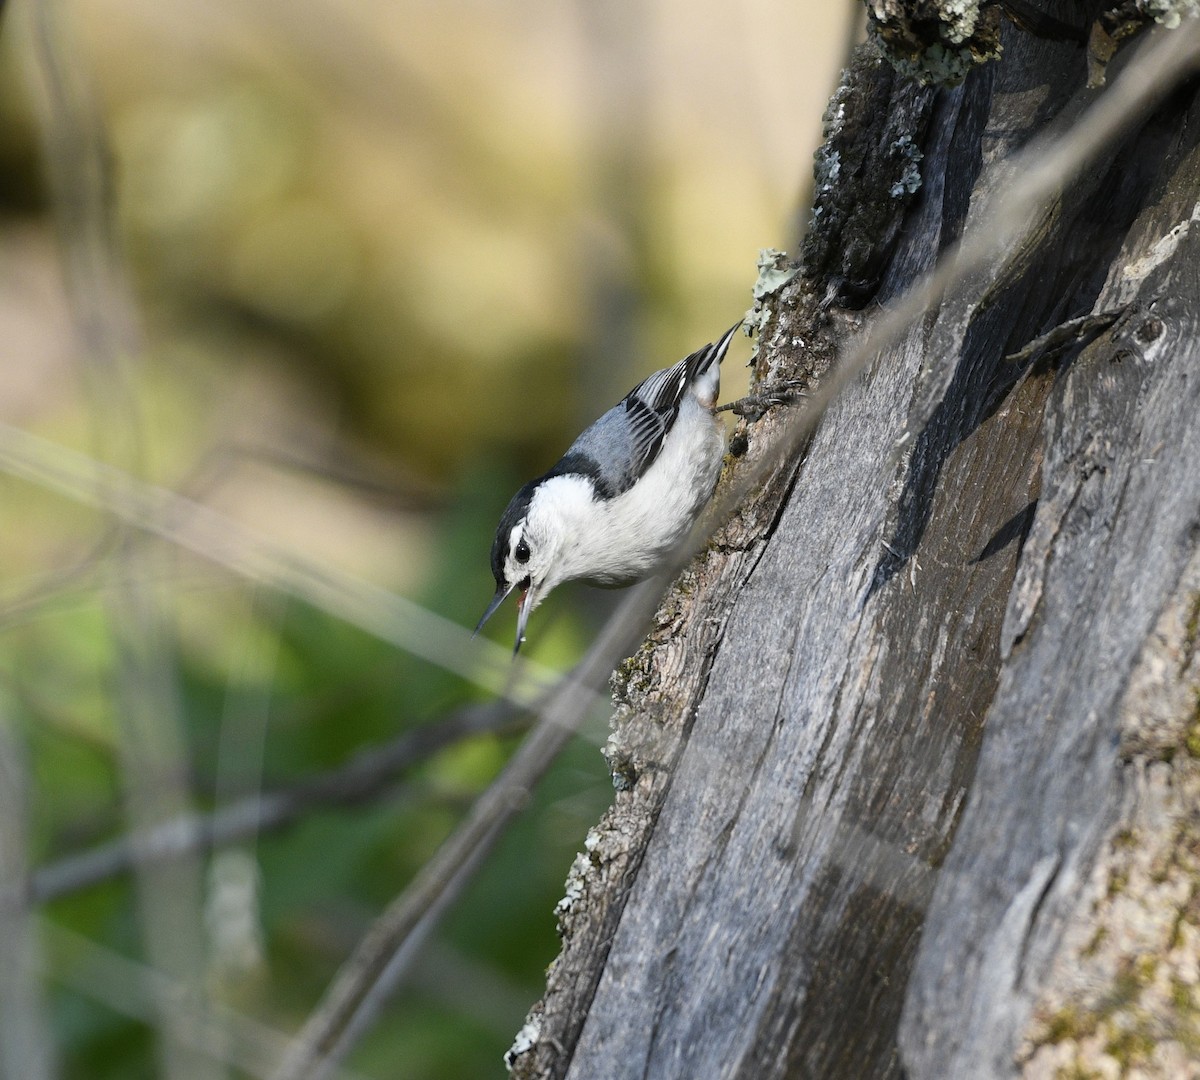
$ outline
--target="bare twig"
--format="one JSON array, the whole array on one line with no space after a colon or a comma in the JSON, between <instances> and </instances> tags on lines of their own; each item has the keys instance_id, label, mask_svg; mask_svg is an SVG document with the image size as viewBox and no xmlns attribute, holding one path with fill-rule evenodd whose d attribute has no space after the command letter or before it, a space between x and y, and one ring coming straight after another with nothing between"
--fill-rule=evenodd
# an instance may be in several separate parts
<instances>
[{"instance_id":1,"label":"bare twig","mask_svg":"<svg viewBox=\"0 0 1200 1080\"><path fill-rule=\"evenodd\" d=\"M33 872L30 888L32 901L44 903L94 885L142 864L224 846L264 832L282 829L313 810L364 803L386 792L407 769L459 741L482 733L518 729L520 711L508 701L501 700L464 710L404 734L388 743L359 752L348 763L288 787L232 801L209 814L190 814L161 823L137 837L125 837L78 855L69 856Z\"/></svg>"},{"instance_id":2,"label":"bare twig","mask_svg":"<svg viewBox=\"0 0 1200 1080\"><path fill-rule=\"evenodd\" d=\"M27 807L27 773L20 747L9 728L7 718L0 716L0 972L0 1076L10 1080L47 1080L55 1074L53 1044L43 1009L39 953L40 939L26 899L19 887L28 874L26 849Z\"/></svg>"},{"instance_id":3,"label":"bare twig","mask_svg":"<svg viewBox=\"0 0 1200 1080\"><path fill-rule=\"evenodd\" d=\"M1067 348L1082 347L1129 315L1133 309L1128 307L1092 313L1065 321L1029 342L1019 350L1005 357L1007 362L1020 366L1044 354L1053 356Z\"/></svg>"},{"instance_id":4,"label":"bare twig","mask_svg":"<svg viewBox=\"0 0 1200 1080\"><path fill-rule=\"evenodd\" d=\"M494 693L504 695L521 704L530 704L557 675L529 660L519 660L514 668L510 650L473 635L457 624L387 590L289 550L216 511L167 490L141 482L121 470L12 426L0 424L0 470L87 505L111 511L129 524L148 531L234 573L284 592ZM99 475L108 494L102 495L96 486Z\"/></svg>"},{"instance_id":5,"label":"bare twig","mask_svg":"<svg viewBox=\"0 0 1200 1080\"><path fill-rule=\"evenodd\" d=\"M367 1015L397 982L412 951L411 944L429 932L435 919L465 886L471 868L490 852L510 821L525 806L531 790L579 728L617 660L634 645L661 594L661 583L653 580L635 589L623 602L576 670L559 684L540 713L538 723L500 775L478 799L469 814L407 888L377 920L341 971L273 1076L273 1080L321 1077L348 1049L352 1037L364 1028Z\"/></svg>"},{"instance_id":6,"label":"bare twig","mask_svg":"<svg viewBox=\"0 0 1200 1080\"><path fill-rule=\"evenodd\" d=\"M40 573L23 583L19 583L11 595L0 599L0 630L4 630L52 607L84 594L93 595L95 591L95 582L100 573L103 561L111 552L115 537L106 533L90 544L88 550L69 565L50 571Z\"/></svg>"},{"instance_id":7,"label":"bare twig","mask_svg":"<svg viewBox=\"0 0 1200 1080\"><path fill-rule=\"evenodd\" d=\"M183 984L150 967L134 962L50 920L42 919L38 928L46 941L50 972L58 982L122 1015L151 1023L165 1000L176 1004L179 1035L197 1054L214 1061L233 1066L252 1076L264 1077L286 1043L285 1035L220 1004L198 1002ZM364 1080L361 1076L339 1069L334 1080Z\"/></svg>"},{"instance_id":8,"label":"bare twig","mask_svg":"<svg viewBox=\"0 0 1200 1080\"><path fill-rule=\"evenodd\" d=\"M82 52L77 47L62 1L47 0L33 7L29 66L62 248L72 315L83 350L81 369L97 455L127 474L138 475L142 464L141 418L128 368L140 352L139 317L120 248L112 209L110 160L105 131ZM129 528L117 514L117 542L106 568L110 586L104 593L108 630L115 646L119 704L116 713L123 803L133 830L140 831L188 806L186 750L169 646L147 564L128 546ZM204 993L204 953L200 868L194 860L181 860L169 866L139 868L136 883L142 942L152 963L197 996ZM218 1080L226 1074L219 1064L186 1042L177 1001L163 999L157 1012L159 1068L166 1077L193 1080ZM109 473L92 475L96 498L110 510L120 501L119 491L108 488Z\"/></svg>"}]
</instances>

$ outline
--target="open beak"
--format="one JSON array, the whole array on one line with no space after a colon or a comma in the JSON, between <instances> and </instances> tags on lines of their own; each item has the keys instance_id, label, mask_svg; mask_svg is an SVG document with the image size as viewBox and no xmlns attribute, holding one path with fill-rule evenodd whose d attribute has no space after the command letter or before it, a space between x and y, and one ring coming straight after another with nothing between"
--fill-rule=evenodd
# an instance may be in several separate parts
<instances>
[{"instance_id":1,"label":"open beak","mask_svg":"<svg viewBox=\"0 0 1200 1080\"><path fill-rule=\"evenodd\" d=\"M529 615L538 602L532 595L534 591L533 586L521 589L518 594L518 617L516 642L514 648L514 657L518 652L525 639L525 630ZM475 629L473 636L478 634L486 623L512 591L517 588L516 584L505 585L501 584L497 589Z\"/></svg>"},{"instance_id":2,"label":"open beak","mask_svg":"<svg viewBox=\"0 0 1200 1080\"><path fill-rule=\"evenodd\" d=\"M527 588L520 591L518 598L518 614L516 640L514 651L515 657L525 639L525 629L530 614L539 601L535 596L535 587L531 585Z\"/></svg>"},{"instance_id":3,"label":"open beak","mask_svg":"<svg viewBox=\"0 0 1200 1080\"><path fill-rule=\"evenodd\" d=\"M513 589L515 585L506 585L500 584L473 632L473 636L477 635L486 623Z\"/></svg>"}]
</instances>

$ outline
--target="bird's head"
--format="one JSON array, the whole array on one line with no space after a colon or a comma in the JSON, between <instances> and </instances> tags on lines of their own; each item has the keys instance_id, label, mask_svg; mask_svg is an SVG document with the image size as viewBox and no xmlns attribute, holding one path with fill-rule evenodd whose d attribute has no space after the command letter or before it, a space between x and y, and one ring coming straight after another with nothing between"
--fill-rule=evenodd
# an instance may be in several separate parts
<instances>
[{"instance_id":1,"label":"bird's head","mask_svg":"<svg viewBox=\"0 0 1200 1080\"><path fill-rule=\"evenodd\" d=\"M526 624L532 611L562 579L560 556L566 535L566 524L544 482L534 481L522 488L512 500L501 518L491 550L491 566L497 589L476 629L476 634L511 592L517 591L518 617L514 654L524 641Z\"/></svg>"}]
</instances>

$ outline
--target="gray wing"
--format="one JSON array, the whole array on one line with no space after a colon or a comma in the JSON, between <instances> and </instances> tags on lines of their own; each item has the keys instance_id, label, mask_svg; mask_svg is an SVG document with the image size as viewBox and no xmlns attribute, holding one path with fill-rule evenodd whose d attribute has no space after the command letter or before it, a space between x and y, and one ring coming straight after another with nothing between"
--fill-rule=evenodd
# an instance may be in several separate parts
<instances>
[{"instance_id":1,"label":"gray wing","mask_svg":"<svg viewBox=\"0 0 1200 1080\"><path fill-rule=\"evenodd\" d=\"M651 466L660 452L665 438L676 421L683 396L697 376L722 360L739 322L718 341L691 354L670 367L654 372L630 391L620 403L608 411L578 437L549 475L571 473L588 476L600 498L611 499L628 490Z\"/></svg>"}]
</instances>

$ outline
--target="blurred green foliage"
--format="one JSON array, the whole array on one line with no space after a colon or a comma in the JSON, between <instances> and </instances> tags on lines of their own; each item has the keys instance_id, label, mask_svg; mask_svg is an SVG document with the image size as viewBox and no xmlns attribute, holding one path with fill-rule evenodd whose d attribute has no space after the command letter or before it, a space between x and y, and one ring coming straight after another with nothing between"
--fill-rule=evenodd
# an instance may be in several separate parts
<instances>
[{"instance_id":1,"label":"blurred green foliage","mask_svg":"<svg viewBox=\"0 0 1200 1080\"><path fill-rule=\"evenodd\" d=\"M497 1074L502 1052L540 989L542 971L556 950L552 913L568 866L585 830L607 804L612 791L593 742L582 742L565 755L438 936L438 948L453 959L453 981L436 965L424 964L354 1056L366 1075L393 1075L399 1061L404 1076L438 1078ZM454 745L408 773L390 795L373 803L310 813L298 824L245 846L259 867L253 915L265 955L219 988L239 1009L288 1031L302 1020L369 922L413 876L505 760L516 736L483 736ZM393 650L299 603L226 621L223 630L245 638L274 634L273 664L243 667L238 678L179 648L177 675L191 742L191 786L199 806L213 806L223 728L261 707L269 708L262 776L241 779L269 790L324 769L480 695L452 677L425 678ZM94 603L8 631L6 677L16 691L6 715L26 736L39 797L32 804L37 860L45 862L120 834L123 830L111 709L102 674L111 669L110 640ZM93 1000L104 991L97 985L87 995L60 989L52 999L68 1076L149 1076L151 1045L144 1028ZM124 878L51 903L47 917L125 956L141 951L132 886ZM183 606L229 607L229 596L220 591L185 598ZM447 547L463 545L451 530Z\"/></svg>"},{"instance_id":2,"label":"blurred green foliage","mask_svg":"<svg viewBox=\"0 0 1200 1080\"><path fill-rule=\"evenodd\" d=\"M136 294L126 386L137 416L113 417L96 398L65 272L39 145L49 103L30 97L31 7L10 4L0 28L0 341L0 419L90 453L107 425L137 425L144 477L225 512L274 542L396 590L465 627L474 624L492 590L487 554L494 525L512 490L555 459L577 430L650 370L710 339L747 303L756 249L773 242L808 146L801 140L773 183L764 174L766 125L791 123L780 109L788 67L733 48L718 16L691 19L647 52L654 6L628 5L591 21L550 3L416 5L136 4L121 0L65 3L111 156L112 209ZM486 695L321 611L216 571L196 558L141 542L132 555L155 601L163 679L178 709L187 759L179 779L200 811L309 778ZM315 809L296 823L201 859L208 983L214 999L283 1033L296 1030L374 917L401 891L502 766L519 736L511 732L465 739L408 770L385 796L338 809ZM114 626L114 554L122 541L112 519L0 476L0 566L0 722L19 737L30 773L26 845L40 867L127 834L129 777L122 774L121 628ZM348 1063L365 1076L442 1080L494 1076L557 948L552 912L574 853L612 795L593 729L561 758ZM139 1014L126 962L146 963L139 902L124 874L45 905L46 1002L64 1077L94 1080L155 1076L151 1005ZM585 590L562 589L533 618L529 655L563 669L582 654L601 610ZM766 49L792 8L778 0L762 29ZM515 622L511 607L488 630L507 644ZM820 107L792 101L816 135ZM726 370L726 397L738 393L738 360Z\"/></svg>"}]
</instances>

